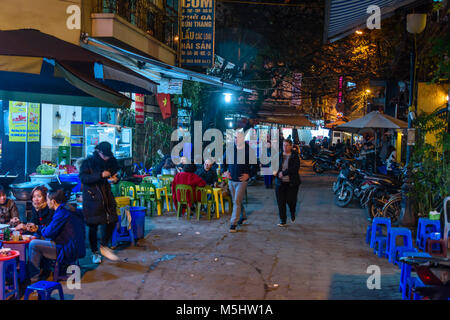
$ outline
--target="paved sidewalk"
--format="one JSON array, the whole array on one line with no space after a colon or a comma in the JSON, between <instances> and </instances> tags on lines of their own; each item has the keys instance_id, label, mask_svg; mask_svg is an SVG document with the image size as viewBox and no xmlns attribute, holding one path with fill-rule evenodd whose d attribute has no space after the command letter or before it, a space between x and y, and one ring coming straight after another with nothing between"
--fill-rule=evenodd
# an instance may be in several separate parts
<instances>
[{"instance_id":1,"label":"paved sidewalk","mask_svg":"<svg viewBox=\"0 0 450 320\"><path fill-rule=\"evenodd\" d=\"M265 189L262 183L248 188L248 224L239 228L239 232L233 234L228 232L230 215L209 221L205 218L198 221L193 217L189 222L185 218L177 220L173 213L147 219L145 240L141 240L138 247L128 247L117 252L122 262L116 263L105 261L100 265L90 265L90 256L82 261L83 271L81 290L64 289L68 299L172 299L190 300L199 299L348 299L402 299L398 289L400 274L399 268L374 255L372 250L365 243L365 231L367 223L360 208L356 204L350 208L339 208L333 202L331 187L335 175L327 174L319 176L313 173L309 162L302 161L302 183L299 193L299 211L294 225L288 220L288 226L284 228L277 227L278 219L273 189ZM366 269L371 265L378 265L381 270L381 290L368 290L366 283L369 276Z\"/></svg>"}]
</instances>

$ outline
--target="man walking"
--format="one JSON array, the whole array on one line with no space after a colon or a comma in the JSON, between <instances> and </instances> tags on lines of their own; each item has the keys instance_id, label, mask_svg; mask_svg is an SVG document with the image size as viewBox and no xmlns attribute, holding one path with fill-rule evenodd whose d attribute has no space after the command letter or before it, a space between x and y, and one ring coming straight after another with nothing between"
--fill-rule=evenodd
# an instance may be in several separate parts
<instances>
[{"instance_id":1,"label":"man walking","mask_svg":"<svg viewBox=\"0 0 450 320\"><path fill-rule=\"evenodd\" d=\"M240 130L236 132L234 150L234 158L230 159L226 159L226 155L225 153L224 162L225 170L224 177L229 179L228 185L233 204L233 210L231 219L230 232L236 232L237 225L242 225L247 219L243 205L243 201L248 183L251 173L250 159L256 159L256 156L251 155L252 150L245 141L244 132Z\"/></svg>"}]
</instances>

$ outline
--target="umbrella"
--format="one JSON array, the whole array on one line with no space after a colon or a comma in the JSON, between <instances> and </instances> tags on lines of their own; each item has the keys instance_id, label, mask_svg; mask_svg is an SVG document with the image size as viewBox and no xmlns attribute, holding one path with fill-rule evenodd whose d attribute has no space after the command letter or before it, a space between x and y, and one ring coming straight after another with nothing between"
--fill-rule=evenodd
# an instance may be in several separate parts
<instances>
[{"instance_id":1,"label":"umbrella","mask_svg":"<svg viewBox=\"0 0 450 320\"><path fill-rule=\"evenodd\" d=\"M354 133L361 132L362 129L403 129L408 127L407 123L385 114L383 114L378 111L373 111L363 117L337 126L336 129L340 129L340 130ZM376 130L374 134L376 135ZM376 136L375 140L376 142Z\"/></svg>"}]
</instances>

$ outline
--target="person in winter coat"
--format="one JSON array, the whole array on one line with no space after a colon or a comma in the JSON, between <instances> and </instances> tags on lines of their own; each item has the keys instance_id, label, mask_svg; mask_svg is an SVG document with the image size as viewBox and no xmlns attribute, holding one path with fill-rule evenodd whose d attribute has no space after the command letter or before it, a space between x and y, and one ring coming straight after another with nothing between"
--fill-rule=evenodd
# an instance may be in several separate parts
<instances>
[{"instance_id":1,"label":"person in winter coat","mask_svg":"<svg viewBox=\"0 0 450 320\"><path fill-rule=\"evenodd\" d=\"M29 247L30 273L32 280L46 279L51 271L42 269L40 274L36 275L40 271L41 260L44 258L55 260L62 266L66 267L85 256L85 226L83 216L81 212L77 212L73 207L65 204L65 195L63 190L59 189L48 194L47 199L48 207L54 211L53 218L48 226L43 227L39 226L39 232L45 240L35 239L30 242Z\"/></svg>"},{"instance_id":2,"label":"person in winter coat","mask_svg":"<svg viewBox=\"0 0 450 320\"><path fill-rule=\"evenodd\" d=\"M118 218L116 210L117 205L114 197L111 191L110 183L118 183L117 171L119 170L117 161L114 157L111 148L111 144L107 142L101 142L96 147L93 155L84 160L81 166L79 175L82 184L83 194L83 212L86 223L89 228L89 239L91 250L93 254L92 259L93 263L101 263L101 255L113 261L117 261L118 258L108 246L112 237ZM100 255L98 249L98 242L97 233L99 224L103 228L102 237L100 244Z\"/></svg>"},{"instance_id":3,"label":"person in winter coat","mask_svg":"<svg viewBox=\"0 0 450 320\"><path fill-rule=\"evenodd\" d=\"M5 191L3 187L3 186L0 185L0 224L10 224L14 226L20 223L19 214L17 207L15 203L12 199L8 199Z\"/></svg>"},{"instance_id":4,"label":"person in winter coat","mask_svg":"<svg viewBox=\"0 0 450 320\"><path fill-rule=\"evenodd\" d=\"M276 196L279 212L280 223L277 225L282 227L286 226L287 215L286 214L286 203L289 207L291 215L291 221L295 222L295 216L298 190L301 182L299 173L300 165L300 159L298 154L292 150L292 140L285 140L283 143L283 152L280 153L279 163L280 165L276 177L275 186L276 184Z\"/></svg>"}]
</instances>

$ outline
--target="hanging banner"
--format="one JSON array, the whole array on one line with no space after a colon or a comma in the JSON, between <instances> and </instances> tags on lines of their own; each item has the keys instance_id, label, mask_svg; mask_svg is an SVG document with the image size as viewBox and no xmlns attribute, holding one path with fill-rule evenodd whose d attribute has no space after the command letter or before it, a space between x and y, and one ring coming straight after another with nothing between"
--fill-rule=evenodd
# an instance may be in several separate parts
<instances>
[{"instance_id":1,"label":"hanging banner","mask_svg":"<svg viewBox=\"0 0 450 320\"><path fill-rule=\"evenodd\" d=\"M169 118L171 115L171 105L170 94L160 93L157 94L157 99L159 107L160 107L163 119Z\"/></svg>"},{"instance_id":2,"label":"hanging banner","mask_svg":"<svg viewBox=\"0 0 450 320\"><path fill-rule=\"evenodd\" d=\"M9 142L26 142L27 124L27 118L28 120L28 142L38 142L40 135L40 104L36 103L28 103L24 102L10 101L9 104ZM28 105L28 117L27 114L27 103Z\"/></svg>"},{"instance_id":3,"label":"hanging banner","mask_svg":"<svg viewBox=\"0 0 450 320\"><path fill-rule=\"evenodd\" d=\"M135 94L135 118L136 124L143 124L144 122L144 95L142 94Z\"/></svg>"},{"instance_id":4,"label":"hanging banner","mask_svg":"<svg viewBox=\"0 0 450 320\"><path fill-rule=\"evenodd\" d=\"M182 17L181 26L181 62L183 66L193 66L209 68L213 66L214 62L215 10L215 0L181 0L181 13Z\"/></svg>"},{"instance_id":5,"label":"hanging banner","mask_svg":"<svg viewBox=\"0 0 450 320\"><path fill-rule=\"evenodd\" d=\"M179 79L168 79L162 78L158 81L159 85L157 87L157 91L158 93L177 94L182 94L183 80Z\"/></svg>"}]
</instances>

